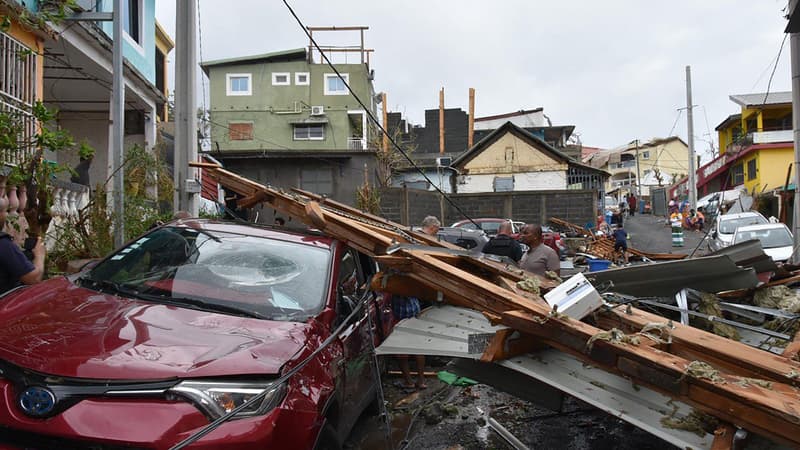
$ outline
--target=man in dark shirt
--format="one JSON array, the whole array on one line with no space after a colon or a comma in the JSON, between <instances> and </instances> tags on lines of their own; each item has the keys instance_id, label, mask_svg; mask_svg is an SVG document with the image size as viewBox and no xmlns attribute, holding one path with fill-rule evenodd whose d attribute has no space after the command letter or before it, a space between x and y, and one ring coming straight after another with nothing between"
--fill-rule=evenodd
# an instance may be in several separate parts
<instances>
[{"instance_id":1,"label":"man in dark shirt","mask_svg":"<svg viewBox=\"0 0 800 450\"><path fill-rule=\"evenodd\" d=\"M486 254L491 254L508 257L517 263L522 258L523 252L521 245L511 237L513 231L511 222L506 221L500 225L497 235L491 238L483 247L482 252Z\"/></svg>"},{"instance_id":2,"label":"man in dark shirt","mask_svg":"<svg viewBox=\"0 0 800 450\"><path fill-rule=\"evenodd\" d=\"M613 236L615 240L614 249L615 252L621 251L623 259L626 264L628 263L627 250L627 242L628 234L621 225L620 227L613 232Z\"/></svg>"},{"instance_id":3,"label":"man in dark shirt","mask_svg":"<svg viewBox=\"0 0 800 450\"><path fill-rule=\"evenodd\" d=\"M33 255L33 261L29 261L21 249L12 239L10 235L0 231L0 295L22 284L29 285L41 282L44 272L45 246L40 238L35 245L31 250ZM7 211L0 211L0 230L4 229L7 213Z\"/></svg>"}]
</instances>

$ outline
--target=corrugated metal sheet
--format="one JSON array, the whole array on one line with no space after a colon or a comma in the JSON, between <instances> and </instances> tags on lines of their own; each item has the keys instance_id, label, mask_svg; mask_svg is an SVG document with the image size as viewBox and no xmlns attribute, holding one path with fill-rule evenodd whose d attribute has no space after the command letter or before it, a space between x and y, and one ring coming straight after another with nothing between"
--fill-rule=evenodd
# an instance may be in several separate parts
<instances>
[{"instance_id":1,"label":"corrugated metal sheet","mask_svg":"<svg viewBox=\"0 0 800 450\"><path fill-rule=\"evenodd\" d=\"M757 287L759 281L753 268L742 268L736 265L728 255L714 256L640 265L589 273L586 276L599 291L612 291L635 296L652 297L671 297L683 288L690 288L705 292L715 293L722 291Z\"/></svg>"},{"instance_id":2,"label":"corrugated metal sheet","mask_svg":"<svg viewBox=\"0 0 800 450\"><path fill-rule=\"evenodd\" d=\"M647 388L633 385L629 380L585 365L574 357L552 349L503 361L498 364L531 377L607 412L681 448L707 449L711 447L712 438L708 435L703 438L689 432L666 428L661 423L661 419L672 412L673 407L678 407L677 417L684 417L692 410L689 406L674 401ZM417 354L479 359L487 341L487 335L505 327L491 325L483 315L473 310L448 306L434 306L423 311L418 318L404 320L398 323L393 332L377 350L380 355L407 354Z\"/></svg>"}]
</instances>

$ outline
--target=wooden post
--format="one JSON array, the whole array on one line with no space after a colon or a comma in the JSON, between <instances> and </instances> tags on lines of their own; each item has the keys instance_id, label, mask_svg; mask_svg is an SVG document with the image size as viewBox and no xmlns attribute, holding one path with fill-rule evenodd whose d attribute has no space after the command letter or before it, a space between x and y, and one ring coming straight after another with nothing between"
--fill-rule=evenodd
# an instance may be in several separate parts
<instances>
[{"instance_id":1,"label":"wooden post","mask_svg":"<svg viewBox=\"0 0 800 450\"><path fill-rule=\"evenodd\" d=\"M440 91L439 100L439 150L440 154L445 154L445 147L444 114L444 88L442 87Z\"/></svg>"},{"instance_id":2,"label":"wooden post","mask_svg":"<svg viewBox=\"0 0 800 450\"><path fill-rule=\"evenodd\" d=\"M383 125L386 132L383 135L383 150L384 154L389 154L389 139L388 134L390 131L388 127L388 114L387 95L384 91L382 94L383 116Z\"/></svg>"},{"instance_id":3,"label":"wooden post","mask_svg":"<svg viewBox=\"0 0 800 450\"><path fill-rule=\"evenodd\" d=\"M403 225L410 226L409 209L409 195L407 186L403 185L402 191L401 214L401 222Z\"/></svg>"},{"instance_id":4,"label":"wooden post","mask_svg":"<svg viewBox=\"0 0 800 450\"><path fill-rule=\"evenodd\" d=\"M469 108L468 131L468 149L472 148L474 141L474 114L475 92L475 88L469 88Z\"/></svg>"}]
</instances>

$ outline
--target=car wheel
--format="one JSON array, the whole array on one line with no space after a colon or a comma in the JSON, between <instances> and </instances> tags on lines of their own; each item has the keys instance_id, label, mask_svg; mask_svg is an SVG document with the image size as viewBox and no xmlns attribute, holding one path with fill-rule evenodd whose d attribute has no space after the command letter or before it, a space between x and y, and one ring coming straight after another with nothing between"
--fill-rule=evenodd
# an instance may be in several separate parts
<instances>
[{"instance_id":1,"label":"car wheel","mask_svg":"<svg viewBox=\"0 0 800 450\"><path fill-rule=\"evenodd\" d=\"M338 437L336 431L330 424L326 424L320 433L315 450L341 450L342 448L341 444L338 441Z\"/></svg>"}]
</instances>

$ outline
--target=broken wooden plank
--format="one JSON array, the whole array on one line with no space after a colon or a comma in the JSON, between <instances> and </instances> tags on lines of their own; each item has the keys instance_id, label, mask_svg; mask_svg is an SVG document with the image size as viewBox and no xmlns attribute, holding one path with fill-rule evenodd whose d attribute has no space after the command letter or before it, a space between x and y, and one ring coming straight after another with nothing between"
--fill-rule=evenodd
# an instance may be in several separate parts
<instances>
[{"instance_id":1,"label":"broken wooden plank","mask_svg":"<svg viewBox=\"0 0 800 450\"><path fill-rule=\"evenodd\" d=\"M703 360L729 373L751 378L762 378L788 384L800 382L790 377L789 373L800 372L800 362L787 361L785 357L751 347L741 343L692 327L673 322L670 334L672 342L669 347L670 353L692 360ZM638 331L648 324L669 322L664 317L635 308L631 308L629 313L619 307L608 311L600 312L598 316L609 316L607 324L619 327L624 326L633 331Z\"/></svg>"},{"instance_id":2,"label":"broken wooden plank","mask_svg":"<svg viewBox=\"0 0 800 450\"><path fill-rule=\"evenodd\" d=\"M734 438L736 430L733 426L727 423L720 423L714 433L714 438L712 443L711 450L733 450Z\"/></svg>"}]
</instances>

